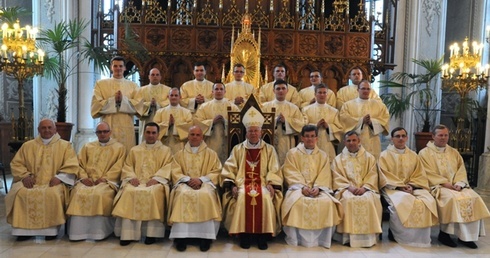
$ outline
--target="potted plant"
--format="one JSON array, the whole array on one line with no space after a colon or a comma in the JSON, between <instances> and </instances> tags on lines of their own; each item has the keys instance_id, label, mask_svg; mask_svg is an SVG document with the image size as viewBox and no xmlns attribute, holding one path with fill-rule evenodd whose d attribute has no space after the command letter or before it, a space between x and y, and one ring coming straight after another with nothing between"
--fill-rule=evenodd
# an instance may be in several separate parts
<instances>
[{"instance_id":1,"label":"potted plant","mask_svg":"<svg viewBox=\"0 0 490 258\"><path fill-rule=\"evenodd\" d=\"M402 89L402 94L396 93L385 93L380 96L383 101L386 105L391 115L396 118L400 118L407 109L412 108L416 115L416 120L418 125L422 125L421 132L415 133L417 151L425 147L426 143L431 139L431 135L430 130L435 120L435 114L439 111L438 106L439 102L437 98L436 83L438 76L442 69L443 61L443 57L436 60L432 59L422 60L412 59L412 62L424 70L414 74L403 72L398 72L393 74L388 81L380 81L380 88L393 88ZM424 140L419 141L420 137Z\"/></svg>"},{"instance_id":2,"label":"potted plant","mask_svg":"<svg viewBox=\"0 0 490 258\"><path fill-rule=\"evenodd\" d=\"M66 123L67 101L68 92L67 83L69 78L77 73L79 65L85 60L89 60L89 62L94 62L96 69L101 70L108 70L108 61L110 58L105 48L93 46L83 35L84 31L90 23L83 19L73 19L66 21L56 22L52 29L40 29L40 36L36 39L42 49L46 50L46 55L44 67L44 74L48 79L52 79L57 83L58 87L56 90L57 96L57 125L58 131L64 140L70 140L73 124Z\"/></svg>"}]
</instances>

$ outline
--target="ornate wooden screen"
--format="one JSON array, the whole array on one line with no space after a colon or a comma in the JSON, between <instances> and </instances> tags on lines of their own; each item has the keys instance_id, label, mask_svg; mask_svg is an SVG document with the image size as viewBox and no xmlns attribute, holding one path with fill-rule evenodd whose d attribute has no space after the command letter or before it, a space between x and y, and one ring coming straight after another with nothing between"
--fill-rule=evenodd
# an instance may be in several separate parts
<instances>
[{"instance_id":1,"label":"ornate wooden screen","mask_svg":"<svg viewBox=\"0 0 490 258\"><path fill-rule=\"evenodd\" d=\"M204 62L207 70L207 78L212 81L222 77L222 66L228 71L230 67L231 40L233 28L240 28L243 15L247 13L251 16L253 33L260 34L261 63L259 68L262 75L267 75L267 81L273 80L271 71L276 64L281 63L285 65L288 71L288 82L298 88L309 86L309 73L313 70L318 70L323 73L325 81L334 91L347 83L349 70L356 66L360 66L367 78L373 71L377 72L384 69L375 68L386 63L383 58L393 57L388 53L384 55L382 46L394 40L394 35L390 34L388 25L381 22L377 27L383 26L380 33L374 33L365 8L365 1L357 0L252 0L244 1L230 0L226 1L220 0L158 0L136 1L125 1L120 13L100 15L99 26L93 28L99 36L99 41L114 42L114 31L117 31L117 52L129 59L139 73L143 84L148 83L147 72L154 66L162 71L162 81L168 85L178 87L185 81L193 78L192 69L195 62ZM380 59L370 59L373 46L372 37L376 43L375 50ZM128 38L135 40L137 44L129 44ZM377 41L377 36L383 37L384 41ZM385 20L391 22L392 15ZM396 9L387 14L396 13Z\"/></svg>"}]
</instances>

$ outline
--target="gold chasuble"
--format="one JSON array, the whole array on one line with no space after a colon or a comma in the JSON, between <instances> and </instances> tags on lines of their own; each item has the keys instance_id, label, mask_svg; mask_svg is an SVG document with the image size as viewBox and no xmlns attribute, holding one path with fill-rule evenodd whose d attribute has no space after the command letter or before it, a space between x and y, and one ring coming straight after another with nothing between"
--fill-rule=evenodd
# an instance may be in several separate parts
<instances>
[{"instance_id":1,"label":"gold chasuble","mask_svg":"<svg viewBox=\"0 0 490 258\"><path fill-rule=\"evenodd\" d=\"M175 106L169 105L164 108L159 109L156 113L154 117L153 121L159 125L159 138L162 142L162 143L170 148L173 155L184 148L185 141L188 136L188 129L192 123L192 116L191 112L187 109L179 105ZM170 117L172 116L174 120L173 124L170 123Z\"/></svg>"},{"instance_id":2,"label":"gold chasuble","mask_svg":"<svg viewBox=\"0 0 490 258\"><path fill-rule=\"evenodd\" d=\"M206 128L203 128L203 132L205 137L205 141L208 147L213 150L218 154L219 158L222 163L228 158L228 149L227 145L228 135L228 107L230 107L232 112L240 111L238 107L227 99L224 98L220 100L214 99L202 104L196 112L194 117L201 122L206 125ZM214 118L219 115L220 115L224 118L223 122L214 123Z\"/></svg>"},{"instance_id":3,"label":"gold chasuble","mask_svg":"<svg viewBox=\"0 0 490 258\"><path fill-rule=\"evenodd\" d=\"M79 181L71 191L71 200L67 212L68 215L84 216L111 216L114 198L117 191L117 186L120 180L120 176L126 155L126 149L122 144L111 138L105 145L101 145L99 141L91 142L83 146L79 154L80 171L79 172L79 179L89 178L94 182L100 178L107 179L106 183L102 182L96 185L91 186L87 186Z\"/></svg>"},{"instance_id":4,"label":"gold chasuble","mask_svg":"<svg viewBox=\"0 0 490 258\"><path fill-rule=\"evenodd\" d=\"M285 157L287 152L292 148L296 146L294 134L295 135L302 131L301 130L305 124L305 120L299 108L292 103L288 101L279 101L275 99L271 101L263 104L262 109L263 112L272 112L272 108L275 108L275 115L276 119L274 120L275 126L274 142L274 146L277 152L278 156L279 165L284 164ZM285 123L279 122L277 118L281 113L285 118Z\"/></svg>"},{"instance_id":5,"label":"gold chasuble","mask_svg":"<svg viewBox=\"0 0 490 258\"><path fill-rule=\"evenodd\" d=\"M347 85L343 87L342 87L337 91L336 98L336 107L339 111L340 110L343 104L351 100L355 99L359 97L358 86L356 85ZM369 95L369 99L374 99L382 101L381 100L381 99L376 92L372 88Z\"/></svg>"},{"instance_id":6,"label":"gold chasuble","mask_svg":"<svg viewBox=\"0 0 490 258\"><path fill-rule=\"evenodd\" d=\"M341 140L343 135L342 128L339 118L338 114L338 110L331 106L327 104L320 104L316 102L316 103L307 106L302 109L302 113L304 117L306 125L307 124L316 126L322 118L328 125L328 129L322 126L318 128L318 141L317 146L328 154L328 157L331 163L336 155L334 146L332 142L336 140Z\"/></svg>"},{"instance_id":7,"label":"gold chasuble","mask_svg":"<svg viewBox=\"0 0 490 258\"><path fill-rule=\"evenodd\" d=\"M407 228L421 228L430 227L438 224L438 215L435 199L430 195L427 177L419 158L415 152L406 147L401 154L391 143L386 150L382 152L378 164L381 173L386 179L386 186L382 190L386 193L388 202L395 207L398 216L403 226ZM410 184L414 189L412 194L394 189L397 187L404 187Z\"/></svg>"},{"instance_id":8,"label":"gold chasuble","mask_svg":"<svg viewBox=\"0 0 490 258\"><path fill-rule=\"evenodd\" d=\"M170 204L171 209L168 221L169 225L176 223L188 223L203 222L211 220L217 221L221 221L222 217L221 205L217 191L218 179L222 166L219 160L216 152L207 147L206 143L202 142L198 148L196 153L193 153L190 143L186 143L185 148L174 155L174 160L172 163L172 181L174 186L171 193ZM191 178L199 178L202 182L201 188L197 190L193 189L185 183Z\"/></svg>"},{"instance_id":9,"label":"gold chasuble","mask_svg":"<svg viewBox=\"0 0 490 258\"><path fill-rule=\"evenodd\" d=\"M131 81L124 79L109 78L109 79L98 80L95 86L91 103L91 114L94 119L101 118L101 121L107 122L112 130L112 137L125 146L127 153L136 144L133 119L135 114L143 115L143 100L136 100L136 94L138 89L138 85ZM115 93L121 90L122 96L122 100L120 104L115 103Z\"/></svg>"},{"instance_id":10,"label":"gold chasuble","mask_svg":"<svg viewBox=\"0 0 490 258\"><path fill-rule=\"evenodd\" d=\"M48 144L44 145L40 136L23 144L11 162L11 169L13 177L13 182L11 190L5 198L7 221L13 228L32 229L43 229L63 224L66 222L65 211L69 201L69 196L68 187L62 183L56 186L50 187L49 183L52 178L61 173L76 175L78 174L78 161L74 150L70 142L65 141L56 133ZM28 176L33 176L36 181L34 187L29 189L23 186L22 179Z\"/></svg>"},{"instance_id":11,"label":"gold chasuble","mask_svg":"<svg viewBox=\"0 0 490 258\"><path fill-rule=\"evenodd\" d=\"M333 195L333 182L328 155L316 146L309 155L302 142L299 145L288 152L284 166L282 168L284 179L288 187L282 206L282 219L283 225L302 229L313 230L317 230L335 226L339 224L343 217L343 209L340 203ZM320 188L320 193L315 197L303 195L302 190L303 187L311 188L316 187Z\"/></svg>"},{"instance_id":12,"label":"gold chasuble","mask_svg":"<svg viewBox=\"0 0 490 258\"><path fill-rule=\"evenodd\" d=\"M432 192L432 194L436 198L440 224L457 223L465 223L477 221L486 218L490 217L490 213L482 199L475 191L471 189L467 180L467 175L464 162L461 156L457 150L448 145L444 149L436 147L432 141L427 144L427 147L421 150L419 154L423 166L427 174ZM460 191L455 191L441 186L445 183L448 183L460 185L463 189Z\"/></svg>"},{"instance_id":13,"label":"gold chasuble","mask_svg":"<svg viewBox=\"0 0 490 258\"><path fill-rule=\"evenodd\" d=\"M344 220L337 226L337 232L342 233L348 233L352 235L361 234L365 234L382 233L381 225L382 211L378 186L378 175L376 159L361 146L357 153L351 153L345 148L334 160L332 164L332 169L334 180L335 197L339 199L344 209ZM368 190L364 194L359 196L355 195L348 190L348 186L353 186L358 188L363 187Z\"/></svg>"},{"instance_id":14,"label":"gold chasuble","mask_svg":"<svg viewBox=\"0 0 490 258\"><path fill-rule=\"evenodd\" d=\"M122 185L115 198L112 215L115 216L132 220L144 221L157 220L164 222L169 196L169 190L168 182L170 175L172 156L170 149L162 144L159 140L155 144L151 145L143 143L132 148L126 159L121 175ZM133 178L139 179L140 185L136 187L128 182ZM154 185L147 187L146 183L152 179L158 180L159 184Z\"/></svg>"},{"instance_id":15,"label":"gold chasuble","mask_svg":"<svg viewBox=\"0 0 490 258\"><path fill-rule=\"evenodd\" d=\"M344 132L344 133L353 130L357 132L360 136L361 143L365 150L374 155L377 160L381 152L381 145L380 136L381 134L388 135L390 116L386 106L382 101L371 99L366 99L356 98L356 99L346 102L339 111L339 116ZM371 127L363 123L363 117L369 114L370 115L372 124Z\"/></svg>"},{"instance_id":16,"label":"gold chasuble","mask_svg":"<svg viewBox=\"0 0 490 258\"><path fill-rule=\"evenodd\" d=\"M230 234L249 233L270 233L275 236L281 230L280 215L280 206L282 202L282 191L275 191L275 195L272 199L270 193L265 186L269 183L273 185L277 185L282 186L283 179L278 165L276 152L272 146L261 141L258 148L246 148L246 141L234 147L230 156L224 165L221 176L222 178L222 183L229 182L238 186L238 198L233 198L231 191L227 191L223 196L223 200L225 227Z\"/></svg>"}]
</instances>

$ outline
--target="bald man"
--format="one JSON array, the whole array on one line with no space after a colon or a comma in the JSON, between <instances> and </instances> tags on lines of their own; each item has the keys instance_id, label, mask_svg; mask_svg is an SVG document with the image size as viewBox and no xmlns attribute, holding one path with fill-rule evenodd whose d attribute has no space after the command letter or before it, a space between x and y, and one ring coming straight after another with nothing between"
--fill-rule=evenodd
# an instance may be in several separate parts
<instances>
[{"instance_id":1,"label":"bald man","mask_svg":"<svg viewBox=\"0 0 490 258\"><path fill-rule=\"evenodd\" d=\"M38 131L39 135L35 139L25 142L16 154L10 164L13 178L12 190L5 197L7 222L12 225L12 235L17 236L18 241L28 240L33 236L45 236L47 240L55 239L58 234L60 226L66 223L65 205L68 201L68 186L73 186L78 173L78 162L76 154L70 142L61 139L52 120L44 119L39 122Z\"/></svg>"},{"instance_id":2,"label":"bald man","mask_svg":"<svg viewBox=\"0 0 490 258\"><path fill-rule=\"evenodd\" d=\"M139 117L140 121L139 126L139 142L142 142L144 138L143 136L144 132L144 125L149 122L152 122L157 111L158 110L169 105L169 101L168 96L171 88L169 86L165 85L160 82L162 78L160 71L156 68L150 70L148 77L151 83L138 89L135 99L143 101L143 114Z\"/></svg>"}]
</instances>

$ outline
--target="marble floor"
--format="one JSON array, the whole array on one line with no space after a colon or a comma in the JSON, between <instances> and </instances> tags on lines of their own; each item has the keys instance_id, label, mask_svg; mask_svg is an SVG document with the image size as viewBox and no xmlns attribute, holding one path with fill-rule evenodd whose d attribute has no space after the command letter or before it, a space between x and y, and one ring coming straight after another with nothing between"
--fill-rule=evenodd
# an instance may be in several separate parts
<instances>
[{"instance_id":1,"label":"marble floor","mask_svg":"<svg viewBox=\"0 0 490 258\"><path fill-rule=\"evenodd\" d=\"M4 189L0 189L0 257L51 257L87 257L91 258L106 257L194 257L198 258L203 257L215 258L231 257L236 258L259 257L263 258L274 257L307 258L322 257L365 258L374 257L383 258L402 257L406 258L425 257L456 258L469 257L490 257L490 218L486 220L486 230L489 236L480 238L477 243L480 248L473 250L460 246L456 248L444 247L437 241L438 227L433 227L432 232L432 248L417 248L399 245L387 239L388 223L384 222L383 227L384 231L383 238L378 244L371 248L352 248L341 245L334 241L330 249L319 247L310 248L289 246L285 243L284 239L281 235L269 244L269 250L261 251L255 245L246 251L238 246L238 242L224 234L220 234L208 252L201 252L197 245L189 245L185 252L178 252L168 238L161 239L152 245L146 245L142 242L134 243L124 247L119 245L119 241L115 236L103 241L92 241L70 242L66 235L50 242L40 238L36 238L23 242L17 242L11 234L11 227L6 222L5 214Z\"/></svg>"}]
</instances>

